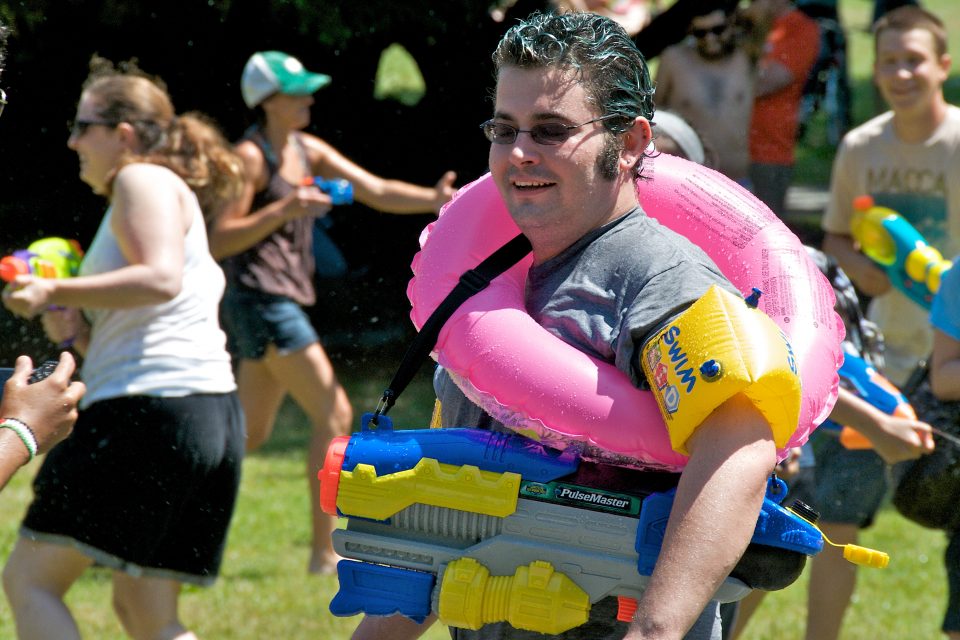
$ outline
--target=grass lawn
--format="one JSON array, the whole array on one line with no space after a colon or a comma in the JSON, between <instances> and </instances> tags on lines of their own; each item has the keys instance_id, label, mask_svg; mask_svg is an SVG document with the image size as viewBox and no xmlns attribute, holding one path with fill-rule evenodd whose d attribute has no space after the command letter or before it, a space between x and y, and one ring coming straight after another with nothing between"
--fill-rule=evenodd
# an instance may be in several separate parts
<instances>
[{"instance_id":1,"label":"grass lawn","mask_svg":"<svg viewBox=\"0 0 960 640\"><path fill-rule=\"evenodd\" d=\"M285 404L274 437L264 449L246 460L241 494L231 531L221 579L214 587L205 589L188 587L182 601L182 618L203 638L261 640L266 638L339 640L348 638L357 620L332 617L326 607L338 588L335 578L306 575L309 540L303 445L307 436L306 422L295 405ZM891 565L885 570L862 569L853 605L848 613L843 638L847 640L908 640L938 637L939 622L945 599L945 580L941 561L945 540L940 532L922 529L889 509L882 512L877 525L865 533L861 544L890 553ZM68 595L68 602L78 620L85 639L110 640L124 637L110 608L110 581L108 572L94 569L83 576ZM770 594L751 622L746 638L758 640L790 640L802 638L806 574L791 588ZM6 557L14 541L16 525L29 498L29 481L38 463L18 474L3 493L0 521L0 557ZM430 412L429 365L425 368L391 413L399 427L426 426ZM371 409L393 371L389 368L369 375L345 370L341 372L358 412ZM0 639L15 637L7 601L0 599ZM425 635L430 640L449 637L439 624ZM823 553L839 553L838 549L828 548Z\"/></svg>"},{"instance_id":2,"label":"grass lawn","mask_svg":"<svg viewBox=\"0 0 960 640\"><path fill-rule=\"evenodd\" d=\"M309 431L306 420L296 407L286 404L270 443L245 461L243 483L220 581L210 589L188 588L182 600L182 619L203 638L340 640L348 637L357 620L333 618L326 609L337 588L335 578L306 575L308 548L308 501L304 477L305 445ZM887 570L862 569L853 604L846 617L844 640L905 640L940 637L938 629L946 594L944 573L941 562L945 541L941 532L921 529L887 508L881 513L877 525L865 532L861 544L888 552L892 559ZM111 640L124 637L110 608L110 574L95 569L82 577L68 595L68 603L76 615L85 638ZM747 629L748 640L791 640L803 637L806 575L795 586L769 595ZM844 0L842 4L848 33L857 123L865 120L872 111L869 71L872 60L872 44L864 29L872 3L867 0ZM366 357L336 363L358 414L372 409L399 362L400 351L391 348L379 361ZM36 462L13 479L0 498L0 558L6 557L15 539L17 524L30 497L29 481L38 466ZM426 427L433 402L427 365L391 413L399 427ZM801 147L797 171L798 183L826 186L834 149L812 142ZM953 0L927 0L924 4L940 14L953 29L951 50L960 52L960 4ZM15 637L7 602L0 597L0 640ZM954 75L948 84L948 95L953 102L960 98L960 80ZM426 635L432 640L448 637L439 624ZM809 139L820 140L814 130ZM840 553L830 547L823 553Z\"/></svg>"}]
</instances>

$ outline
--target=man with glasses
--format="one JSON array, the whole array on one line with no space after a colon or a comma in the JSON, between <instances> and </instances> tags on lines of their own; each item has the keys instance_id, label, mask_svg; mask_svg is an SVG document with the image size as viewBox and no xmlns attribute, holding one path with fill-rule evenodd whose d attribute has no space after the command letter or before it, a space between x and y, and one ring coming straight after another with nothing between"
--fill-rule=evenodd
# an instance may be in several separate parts
<instances>
[{"instance_id":1,"label":"man with glasses","mask_svg":"<svg viewBox=\"0 0 960 640\"><path fill-rule=\"evenodd\" d=\"M536 14L507 31L495 52L496 84L493 117L481 126L490 143L489 168L511 216L533 247L534 263L527 277L526 309L538 323L577 348L617 366L639 386L645 384L639 357L648 340L714 285L735 291L702 250L647 216L638 204L634 181L642 174L652 135L653 85L644 60L624 30L609 19L589 14L571 13L559 15ZM718 406L689 439L690 462L677 477L677 493L659 560L631 623L618 622L615 597L592 604L589 622L556 638L712 639L721 637L714 593L739 559L753 532L767 479L777 460L770 427L751 403L738 396ZM477 420L478 410L453 384L439 383L443 426L493 426L489 415ZM400 618L366 619L353 638L416 638L426 627ZM603 489L637 491L650 476L594 462L593 472L605 479ZM544 636L499 623L476 630L450 629L454 639L540 638ZM648 428L638 423L623 428Z\"/></svg>"},{"instance_id":2,"label":"man with glasses","mask_svg":"<svg viewBox=\"0 0 960 640\"><path fill-rule=\"evenodd\" d=\"M731 9L717 9L691 18L688 40L667 48L662 54L657 71L655 100L658 109L668 109L683 117L699 134L705 145L715 152L718 170L739 183L746 184L748 176L749 156L747 141L753 98L753 68L735 25Z\"/></svg>"}]
</instances>

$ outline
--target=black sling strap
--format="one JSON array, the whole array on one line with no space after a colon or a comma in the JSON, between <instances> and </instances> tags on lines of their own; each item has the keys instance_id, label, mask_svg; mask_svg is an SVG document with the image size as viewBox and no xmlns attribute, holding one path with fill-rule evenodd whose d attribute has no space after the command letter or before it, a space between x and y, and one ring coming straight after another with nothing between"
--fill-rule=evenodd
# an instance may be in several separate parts
<instances>
[{"instance_id":1,"label":"black sling strap","mask_svg":"<svg viewBox=\"0 0 960 640\"><path fill-rule=\"evenodd\" d=\"M406 351L399 367L388 387L384 392L370 421L376 427L379 415L386 415L400 394L405 389L435 345L440 331L445 323L458 307L470 297L486 288L492 280L517 263L531 251L530 241L521 233L496 251L474 268L461 275L458 283L428 318Z\"/></svg>"}]
</instances>

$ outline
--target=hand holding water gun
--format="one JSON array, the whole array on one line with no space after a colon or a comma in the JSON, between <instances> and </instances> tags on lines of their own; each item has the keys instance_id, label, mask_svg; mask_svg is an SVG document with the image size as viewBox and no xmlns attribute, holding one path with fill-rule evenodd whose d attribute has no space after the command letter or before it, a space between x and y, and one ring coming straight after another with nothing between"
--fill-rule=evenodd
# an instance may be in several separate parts
<instances>
[{"instance_id":1,"label":"hand holding water gun","mask_svg":"<svg viewBox=\"0 0 960 640\"><path fill-rule=\"evenodd\" d=\"M933 297L939 288L943 273L952 266L952 262L945 259L937 249L927 243L923 236L902 216L889 208L876 206L872 198L865 195L854 199L855 214L851 222L851 233L860 246L862 252L884 269L893 286L898 289L923 308L930 309Z\"/></svg>"},{"instance_id":2,"label":"hand holding water gun","mask_svg":"<svg viewBox=\"0 0 960 640\"><path fill-rule=\"evenodd\" d=\"M77 241L54 237L39 239L32 243L25 249L17 251L0 259L0 278L9 284L3 291L3 302L6 307L19 316L30 318L45 310L57 310L63 308L47 304L50 286L48 280L69 278L77 275L83 254Z\"/></svg>"},{"instance_id":3,"label":"hand holding water gun","mask_svg":"<svg viewBox=\"0 0 960 640\"><path fill-rule=\"evenodd\" d=\"M914 445L904 440L899 434L894 434L900 441L896 447L886 449L884 458L892 457L891 462L918 457L925 450L932 450L932 438L929 425L919 421L913 408L899 389L862 358L846 350L843 364L838 371L842 392L849 393L865 401L883 413L900 419L904 424L915 431L920 443L919 449ZM842 425L828 418L820 427L839 432L840 441L846 449L870 449L879 447L860 431L850 425ZM842 406L842 398L838 403L838 408Z\"/></svg>"},{"instance_id":4,"label":"hand holding water gun","mask_svg":"<svg viewBox=\"0 0 960 640\"><path fill-rule=\"evenodd\" d=\"M302 182L302 186L316 186L324 193L330 196L332 206L353 204L354 199L352 183L345 179L325 179L318 176L316 177L305 177Z\"/></svg>"},{"instance_id":5,"label":"hand holding water gun","mask_svg":"<svg viewBox=\"0 0 960 640\"><path fill-rule=\"evenodd\" d=\"M67 278L77 275L83 254L78 242L57 237L48 237L33 242L26 249L16 250L11 254L0 259L0 277L4 282L12 283L18 275L32 275L44 278Z\"/></svg>"}]
</instances>

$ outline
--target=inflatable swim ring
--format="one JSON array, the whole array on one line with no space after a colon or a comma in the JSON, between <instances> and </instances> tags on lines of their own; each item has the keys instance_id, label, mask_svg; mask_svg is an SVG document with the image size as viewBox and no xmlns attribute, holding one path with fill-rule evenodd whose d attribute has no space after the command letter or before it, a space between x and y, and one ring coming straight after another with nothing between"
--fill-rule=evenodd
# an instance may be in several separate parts
<instances>
[{"instance_id":1,"label":"inflatable swim ring","mask_svg":"<svg viewBox=\"0 0 960 640\"><path fill-rule=\"evenodd\" d=\"M673 450L653 393L637 390L625 375L612 365L593 359L541 328L524 310L523 291L532 256L528 256L462 305L442 328L433 355L469 398L502 423L560 449L579 442L585 457L637 467L676 470L684 468L687 458ZM799 446L828 415L836 399L843 324L834 310L834 291L810 258L798 238L764 205L749 192L717 172L665 153L647 160L645 172L651 179L637 181L638 198L647 214L701 246L733 284L742 291L762 290L759 305L789 338L799 368L803 392L798 428L779 454L782 459L790 447ZM414 276L408 287L412 319L418 330L463 274L519 233L489 174L462 188L420 236L421 249L412 262Z\"/></svg>"}]
</instances>

